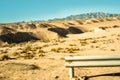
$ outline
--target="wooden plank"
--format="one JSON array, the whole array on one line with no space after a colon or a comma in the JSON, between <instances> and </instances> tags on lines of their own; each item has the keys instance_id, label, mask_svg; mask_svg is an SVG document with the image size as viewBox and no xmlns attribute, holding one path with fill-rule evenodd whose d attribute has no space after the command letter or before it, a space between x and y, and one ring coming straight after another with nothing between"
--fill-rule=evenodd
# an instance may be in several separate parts
<instances>
[{"instance_id":1,"label":"wooden plank","mask_svg":"<svg viewBox=\"0 0 120 80\"><path fill-rule=\"evenodd\" d=\"M109 67L120 66L120 60L110 60L106 61L107 60L103 61L69 61L65 62L65 66L68 67Z\"/></svg>"},{"instance_id":2,"label":"wooden plank","mask_svg":"<svg viewBox=\"0 0 120 80\"><path fill-rule=\"evenodd\" d=\"M71 61L77 60L75 61L84 60L82 61L87 60L120 60L120 55L101 55L99 56L69 56L65 57L65 60L70 60L68 61L73 60Z\"/></svg>"},{"instance_id":3,"label":"wooden plank","mask_svg":"<svg viewBox=\"0 0 120 80\"><path fill-rule=\"evenodd\" d=\"M73 78L74 78L74 67L70 67L70 75L69 73L70 77L70 80Z\"/></svg>"}]
</instances>

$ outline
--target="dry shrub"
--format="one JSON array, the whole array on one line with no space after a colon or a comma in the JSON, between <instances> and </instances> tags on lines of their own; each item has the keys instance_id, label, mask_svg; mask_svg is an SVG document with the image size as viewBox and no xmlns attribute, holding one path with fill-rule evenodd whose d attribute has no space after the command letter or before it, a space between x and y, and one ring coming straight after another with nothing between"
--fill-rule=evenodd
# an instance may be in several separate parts
<instances>
[{"instance_id":1,"label":"dry shrub","mask_svg":"<svg viewBox=\"0 0 120 80\"><path fill-rule=\"evenodd\" d=\"M54 41L61 43L63 43L67 41L65 40L61 40L59 39Z\"/></svg>"},{"instance_id":2,"label":"dry shrub","mask_svg":"<svg viewBox=\"0 0 120 80\"><path fill-rule=\"evenodd\" d=\"M6 54L0 54L0 61L7 60L11 58Z\"/></svg>"},{"instance_id":3,"label":"dry shrub","mask_svg":"<svg viewBox=\"0 0 120 80\"><path fill-rule=\"evenodd\" d=\"M59 47L58 46L58 50L63 50L63 48Z\"/></svg>"},{"instance_id":4,"label":"dry shrub","mask_svg":"<svg viewBox=\"0 0 120 80\"><path fill-rule=\"evenodd\" d=\"M96 47L92 45L89 47L93 48Z\"/></svg>"},{"instance_id":5,"label":"dry shrub","mask_svg":"<svg viewBox=\"0 0 120 80\"><path fill-rule=\"evenodd\" d=\"M116 35L119 37L120 37L120 34Z\"/></svg>"},{"instance_id":6,"label":"dry shrub","mask_svg":"<svg viewBox=\"0 0 120 80\"><path fill-rule=\"evenodd\" d=\"M15 51L11 53L13 57L18 58L31 59L36 56L44 56L45 51L41 49L43 47L39 46L37 46L33 45L35 46L29 45L27 45L23 48L19 48Z\"/></svg>"},{"instance_id":7,"label":"dry shrub","mask_svg":"<svg viewBox=\"0 0 120 80\"><path fill-rule=\"evenodd\" d=\"M69 46L78 46L75 44L69 44Z\"/></svg>"},{"instance_id":8,"label":"dry shrub","mask_svg":"<svg viewBox=\"0 0 120 80\"><path fill-rule=\"evenodd\" d=\"M100 21L96 19L92 19L91 22L98 23Z\"/></svg>"},{"instance_id":9,"label":"dry shrub","mask_svg":"<svg viewBox=\"0 0 120 80\"><path fill-rule=\"evenodd\" d=\"M50 45L46 44L41 47L48 47Z\"/></svg>"},{"instance_id":10,"label":"dry shrub","mask_svg":"<svg viewBox=\"0 0 120 80\"><path fill-rule=\"evenodd\" d=\"M1 47L11 47L9 48L13 47L18 45L15 43L9 44L6 42L1 44L0 43Z\"/></svg>"},{"instance_id":11,"label":"dry shrub","mask_svg":"<svg viewBox=\"0 0 120 80\"><path fill-rule=\"evenodd\" d=\"M119 28L120 26L118 25L115 25L111 27L115 28Z\"/></svg>"},{"instance_id":12,"label":"dry shrub","mask_svg":"<svg viewBox=\"0 0 120 80\"><path fill-rule=\"evenodd\" d=\"M14 58L21 58L28 59L32 59L34 56L34 54L29 52L25 53L23 51L21 52L14 52L13 51L12 56L14 56Z\"/></svg>"},{"instance_id":13,"label":"dry shrub","mask_svg":"<svg viewBox=\"0 0 120 80\"><path fill-rule=\"evenodd\" d=\"M56 48L52 48L51 51L54 52L64 52L64 49L60 47Z\"/></svg>"},{"instance_id":14,"label":"dry shrub","mask_svg":"<svg viewBox=\"0 0 120 80\"><path fill-rule=\"evenodd\" d=\"M34 56L34 54L30 53L22 53L22 55L19 55L25 59L32 59Z\"/></svg>"},{"instance_id":15,"label":"dry shrub","mask_svg":"<svg viewBox=\"0 0 120 80\"><path fill-rule=\"evenodd\" d=\"M2 47L9 47L9 45L6 41L3 45L2 43Z\"/></svg>"},{"instance_id":16,"label":"dry shrub","mask_svg":"<svg viewBox=\"0 0 120 80\"><path fill-rule=\"evenodd\" d=\"M7 42L3 43L2 41L1 47L11 47L9 48L16 46L18 44L14 43L8 44Z\"/></svg>"},{"instance_id":17,"label":"dry shrub","mask_svg":"<svg viewBox=\"0 0 120 80\"><path fill-rule=\"evenodd\" d=\"M20 57L20 53L18 52L12 52L11 55L17 58Z\"/></svg>"},{"instance_id":18,"label":"dry shrub","mask_svg":"<svg viewBox=\"0 0 120 80\"><path fill-rule=\"evenodd\" d=\"M31 51L35 51L39 49L43 49L42 48L41 46L33 46L31 49Z\"/></svg>"},{"instance_id":19,"label":"dry shrub","mask_svg":"<svg viewBox=\"0 0 120 80\"><path fill-rule=\"evenodd\" d=\"M115 49L111 49L111 51L117 51Z\"/></svg>"},{"instance_id":20,"label":"dry shrub","mask_svg":"<svg viewBox=\"0 0 120 80\"><path fill-rule=\"evenodd\" d=\"M52 48L51 51L54 52L59 52L58 49L54 48Z\"/></svg>"},{"instance_id":21,"label":"dry shrub","mask_svg":"<svg viewBox=\"0 0 120 80\"><path fill-rule=\"evenodd\" d=\"M90 42L92 43L97 43L97 40L93 40L93 41Z\"/></svg>"},{"instance_id":22,"label":"dry shrub","mask_svg":"<svg viewBox=\"0 0 120 80\"><path fill-rule=\"evenodd\" d=\"M36 55L37 57L41 57L45 56L45 53L47 53L43 50L39 49L37 50L36 51Z\"/></svg>"},{"instance_id":23,"label":"dry shrub","mask_svg":"<svg viewBox=\"0 0 120 80\"><path fill-rule=\"evenodd\" d=\"M86 46L88 43L86 41L82 41L81 43L80 41L81 46Z\"/></svg>"},{"instance_id":24,"label":"dry shrub","mask_svg":"<svg viewBox=\"0 0 120 80\"><path fill-rule=\"evenodd\" d=\"M81 49L77 48L66 48L67 52L72 53L76 52L74 51L79 51Z\"/></svg>"}]
</instances>

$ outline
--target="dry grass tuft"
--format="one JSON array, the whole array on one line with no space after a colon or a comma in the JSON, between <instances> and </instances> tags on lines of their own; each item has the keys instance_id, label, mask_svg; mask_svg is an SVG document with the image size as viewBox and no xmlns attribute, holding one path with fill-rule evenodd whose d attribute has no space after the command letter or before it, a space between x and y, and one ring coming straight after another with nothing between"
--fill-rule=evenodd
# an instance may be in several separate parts
<instances>
[{"instance_id":1,"label":"dry grass tuft","mask_svg":"<svg viewBox=\"0 0 120 80\"><path fill-rule=\"evenodd\" d=\"M111 51L117 51L115 49L111 49Z\"/></svg>"},{"instance_id":2,"label":"dry grass tuft","mask_svg":"<svg viewBox=\"0 0 120 80\"><path fill-rule=\"evenodd\" d=\"M2 61L10 59L10 57L6 54L0 54L0 61Z\"/></svg>"}]
</instances>

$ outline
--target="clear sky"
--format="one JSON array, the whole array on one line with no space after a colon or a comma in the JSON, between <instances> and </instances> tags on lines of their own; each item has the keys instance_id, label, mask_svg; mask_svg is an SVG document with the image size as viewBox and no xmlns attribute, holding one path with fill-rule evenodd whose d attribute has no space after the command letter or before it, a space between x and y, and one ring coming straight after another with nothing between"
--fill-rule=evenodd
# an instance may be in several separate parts
<instances>
[{"instance_id":1,"label":"clear sky","mask_svg":"<svg viewBox=\"0 0 120 80\"><path fill-rule=\"evenodd\" d=\"M12 22L25 21L37 20L41 20L45 19L44 20L56 18L61 18L71 15L84 13L95 12L103 12L116 13L120 13L120 0L0 0L0 23Z\"/></svg>"}]
</instances>

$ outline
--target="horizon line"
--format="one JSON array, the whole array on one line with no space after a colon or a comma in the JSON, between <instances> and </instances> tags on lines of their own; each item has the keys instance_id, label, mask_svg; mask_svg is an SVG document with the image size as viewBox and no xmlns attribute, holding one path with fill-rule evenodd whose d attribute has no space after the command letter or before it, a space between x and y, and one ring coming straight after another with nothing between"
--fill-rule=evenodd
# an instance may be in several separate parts
<instances>
[{"instance_id":1,"label":"horizon line","mask_svg":"<svg viewBox=\"0 0 120 80\"><path fill-rule=\"evenodd\" d=\"M0 24L5 24L16 23L20 23L33 22L46 22L50 20L59 19L66 18L70 16L72 16L84 14L96 13L100 13L111 14L120 14L120 13L115 13L105 12L100 11L96 12L89 12L77 14L72 14L68 16L64 17L54 18L45 19L37 20L38 19L34 20L25 20L17 21L5 22L0 22Z\"/></svg>"}]
</instances>

